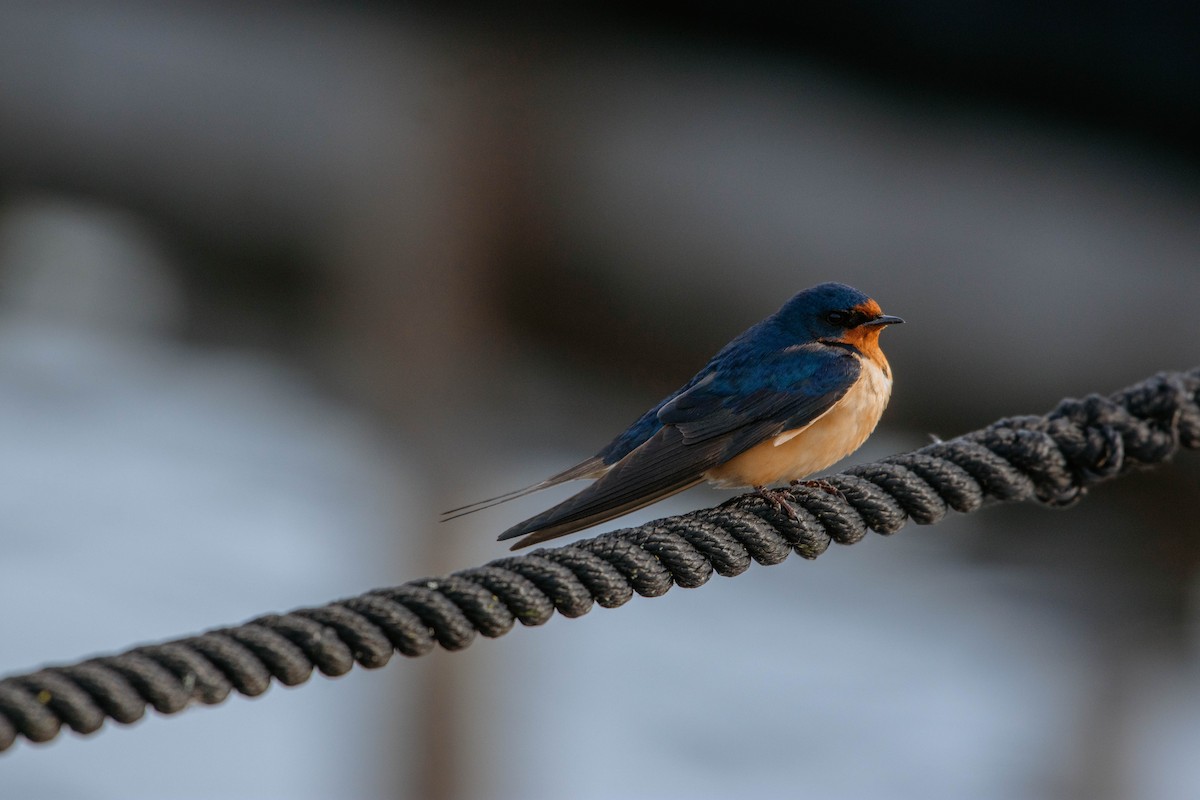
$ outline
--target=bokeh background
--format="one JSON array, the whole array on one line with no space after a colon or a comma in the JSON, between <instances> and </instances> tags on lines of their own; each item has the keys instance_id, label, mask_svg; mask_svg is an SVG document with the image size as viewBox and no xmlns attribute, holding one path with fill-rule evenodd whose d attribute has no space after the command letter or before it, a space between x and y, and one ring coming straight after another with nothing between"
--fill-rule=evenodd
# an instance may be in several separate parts
<instances>
[{"instance_id":1,"label":"bokeh background","mask_svg":"<svg viewBox=\"0 0 1200 800\"><path fill-rule=\"evenodd\" d=\"M801 288L828 279L856 285L909 323L884 335L897 386L882 428L854 460L867 460L977 428L1002 415L1047 411L1060 397L1115 390L1155 372L1200 364L1200 60L1194 3L848 2L815 11L618 5L606 10L476 4L67 2L0 2L0 671L12 673L481 563L504 553L493 534L563 496L551 492L439 526L438 511L529 483L591 454L737 333ZM16 798L626 798L630 797L1003 798L1200 797L1200 670L1195 502L1200 460L1188 453L1172 467L1103 487L1071 512L1002 507L727 580L419 659L160 719L15 749L0 758L0 796ZM623 521L623 525L717 502L727 495L699 488Z\"/></svg>"}]
</instances>

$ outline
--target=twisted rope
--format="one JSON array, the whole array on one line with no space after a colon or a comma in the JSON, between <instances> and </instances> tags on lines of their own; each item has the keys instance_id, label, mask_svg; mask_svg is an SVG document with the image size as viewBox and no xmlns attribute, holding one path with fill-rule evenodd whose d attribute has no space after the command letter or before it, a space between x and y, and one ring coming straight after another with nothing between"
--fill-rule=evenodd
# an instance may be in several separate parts
<instances>
[{"instance_id":1,"label":"twisted rope","mask_svg":"<svg viewBox=\"0 0 1200 800\"><path fill-rule=\"evenodd\" d=\"M251 697L265 692L273 678L290 687L307 681L314 667L329 677L347 673L355 663L370 669L386 665L395 650L409 657L425 654L438 644L450 651L466 648L478 633L497 638L519 622L528 626L544 624L556 610L568 618L582 616L595 604L616 608L637 594L655 598L676 585L689 588L705 584L714 571L723 576L738 576L754 561L766 565L782 562L793 551L811 560L835 543L853 544L870 530L891 535L906 523L935 524L951 509L967 514L988 503L1028 500L1059 507L1077 502L1091 485L1138 468L1162 463L1181 447L1200 449L1200 366L1185 373L1162 373L1112 395L1062 401L1049 415L1006 418L976 432L850 469L827 479L841 495L801 485L787 491L794 514L750 493L723 504L562 546L498 560L442 578L420 580L315 607L262 616L240 625L0 680L0 751L11 747L19 735L38 743L54 738L64 724L81 735L98 731L106 718L129 724L141 718L148 704L164 715L179 712L192 703L219 704L234 690Z\"/></svg>"}]
</instances>

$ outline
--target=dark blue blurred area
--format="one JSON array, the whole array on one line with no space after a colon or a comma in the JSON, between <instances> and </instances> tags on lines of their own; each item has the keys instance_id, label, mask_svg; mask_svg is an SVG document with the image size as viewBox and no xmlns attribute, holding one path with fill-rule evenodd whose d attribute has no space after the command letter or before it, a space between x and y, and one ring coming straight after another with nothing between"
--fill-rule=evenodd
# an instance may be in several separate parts
<instances>
[{"instance_id":1,"label":"dark blue blurred area","mask_svg":"<svg viewBox=\"0 0 1200 800\"><path fill-rule=\"evenodd\" d=\"M436 512L524 485L583 459L690 375L719 347L802 288L829 279L853 284L908 321L883 337L897 383L881 428L853 460L873 459L1093 391L1110 392L1158 371L1200 364L1200 65L1197 6L1183 3L846 3L747 12L728 5L604 7L326 3L241 5L131 2L9 3L0 8L0 456L5 673L201 629L500 557L494 534L562 497L536 496L439 526ZM998 508L685 592L412 662L201 711L6 754L0 797L553 797L704 796L1173 798L1200 794L1195 516L1196 457L1185 453L1171 467L1103 487L1070 512ZM727 493L697 489L621 522L626 525L720 501Z\"/></svg>"}]
</instances>

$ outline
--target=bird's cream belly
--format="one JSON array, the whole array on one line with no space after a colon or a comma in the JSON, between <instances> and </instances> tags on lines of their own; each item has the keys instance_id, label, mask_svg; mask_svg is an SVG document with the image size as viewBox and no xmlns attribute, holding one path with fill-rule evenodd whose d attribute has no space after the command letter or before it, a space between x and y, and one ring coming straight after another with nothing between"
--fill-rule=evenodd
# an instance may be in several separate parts
<instances>
[{"instance_id":1,"label":"bird's cream belly","mask_svg":"<svg viewBox=\"0 0 1200 800\"><path fill-rule=\"evenodd\" d=\"M798 433L786 432L753 447L721 465L710 469L705 476L710 482L722 487L764 486L779 482L799 480L830 466L856 450L874 430L887 404L891 386L891 379L874 363L864 360L863 373L859 380L835 406Z\"/></svg>"}]
</instances>

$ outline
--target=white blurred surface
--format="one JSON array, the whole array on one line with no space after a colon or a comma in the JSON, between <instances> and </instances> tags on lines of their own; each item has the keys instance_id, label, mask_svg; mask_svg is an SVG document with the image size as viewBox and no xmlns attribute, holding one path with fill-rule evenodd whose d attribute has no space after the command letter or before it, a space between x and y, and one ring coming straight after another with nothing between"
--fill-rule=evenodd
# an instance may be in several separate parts
<instances>
[{"instance_id":1,"label":"white blurred surface","mask_svg":"<svg viewBox=\"0 0 1200 800\"><path fill-rule=\"evenodd\" d=\"M46 206L18 234L9 228L7 255L19 254L20 270L6 270L0 326L0 518L4 520L0 577L7 612L0 626L0 670L8 674L236 622L266 612L319 603L395 580L403 565L394 562L396 523L425 513L395 445L364 416L321 396L300 376L265 354L205 350L173 343L156 335L170 323L171 304L163 302L151 313L139 304L171 295L164 263L128 257L154 249L134 228L97 225L87 209ZM402 759L385 746L413 670L368 675L359 671L337 682L316 677L300 692L274 686L261 700L233 698L216 711L192 708L167 722L153 712L129 729L112 724L86 740L66 732L50 745L18 744L0 766L0 795L13 798L272 797L383 796L387 773L379 765ZM48 275L72 291L44 292Z\"/></svg>"}]
</instances>

